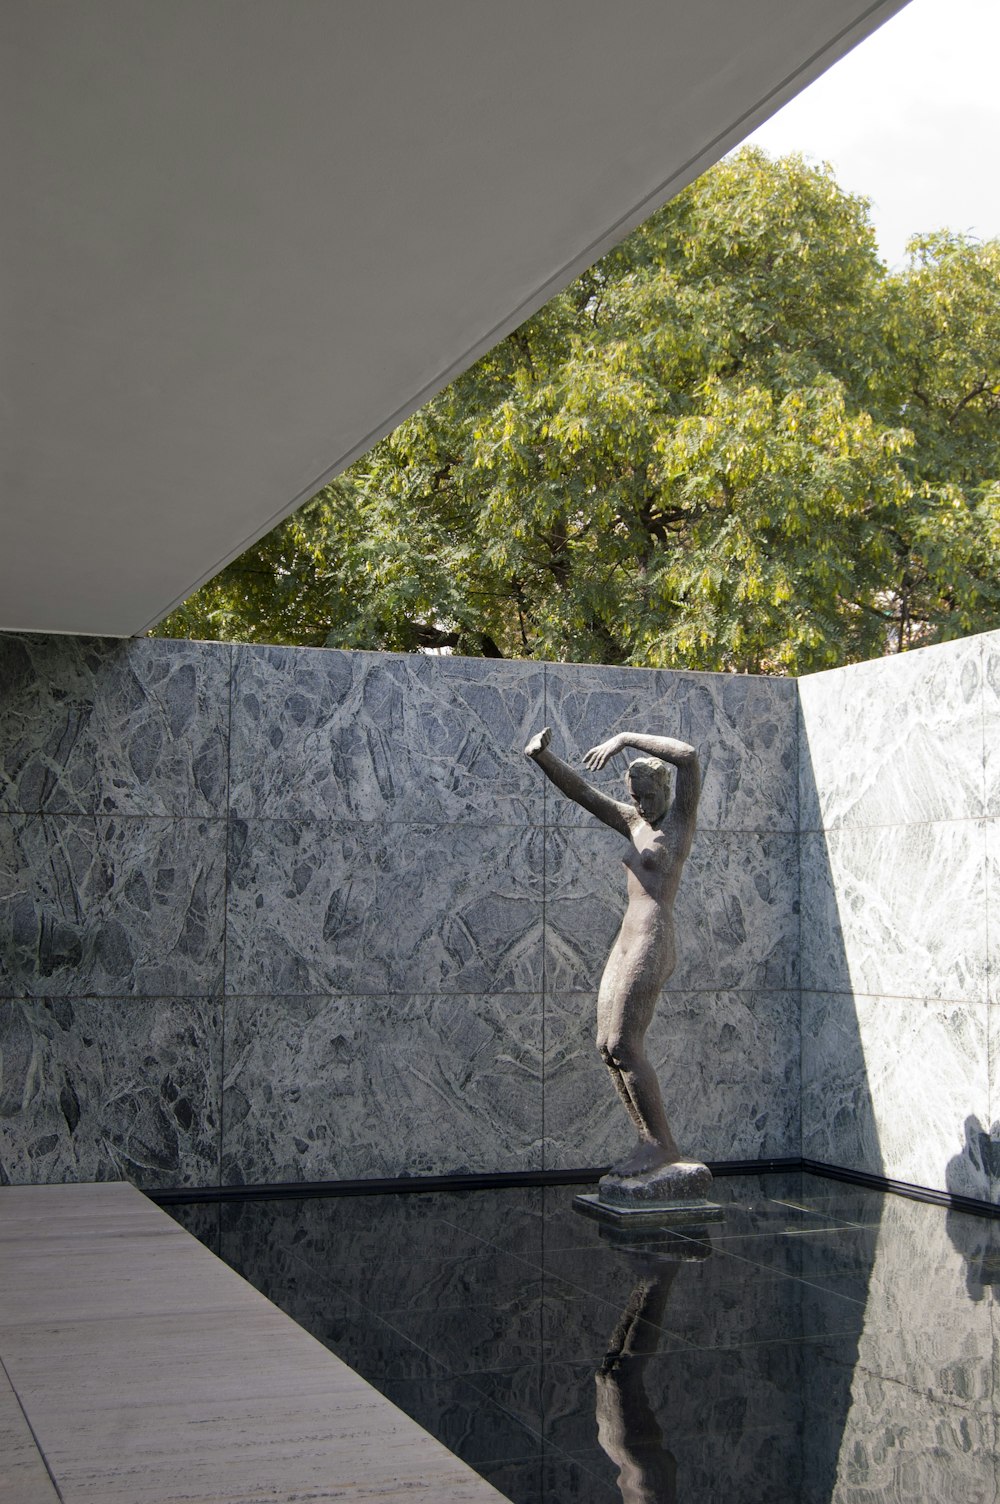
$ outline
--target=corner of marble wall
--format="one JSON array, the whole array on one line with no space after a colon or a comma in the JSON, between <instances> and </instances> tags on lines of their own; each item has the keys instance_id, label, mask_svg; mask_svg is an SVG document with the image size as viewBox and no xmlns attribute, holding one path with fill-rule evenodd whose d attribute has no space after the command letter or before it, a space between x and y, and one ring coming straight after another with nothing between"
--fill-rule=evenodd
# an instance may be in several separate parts
<instances>
[{"instance_id":1,"label":"corner of marble wall","mask_svg":"<svg viewBox=\"0 0 1000 1504\"><path fill-rule=\"evenodd\" d=\"M893 1179L986 1200L993 1194L986 1141L992 1106L989 1056L991 1019L982 1001L968 1002L804 990L802 1008L802 1082L803 1154L806 1158L886 1175Z\"/></svg>"}]
</instances>

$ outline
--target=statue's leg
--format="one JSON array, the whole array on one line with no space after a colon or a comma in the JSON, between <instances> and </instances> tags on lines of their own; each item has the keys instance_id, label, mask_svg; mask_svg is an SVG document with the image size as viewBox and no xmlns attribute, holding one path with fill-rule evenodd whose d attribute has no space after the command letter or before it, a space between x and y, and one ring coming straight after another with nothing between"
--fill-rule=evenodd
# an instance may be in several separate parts
<instances>
[{"instance_id":1,"label":"statue's leg","mask_svg":"<svg viewBox=\"0 0 1000 1504\"><path fill-rule=\"evenodd\" d=\"M679 1150L669 1127L656 1074L639 1044L617 1038L609 1041L609 1049L616 1069L632 1103L635 1115L638 1120L640 1137L645 1144L663 1151L663 1158L656 1159L656 1163L666 1163L680 1158Z\"/></svg>"},{"instance_id":2,"label":"statue's leg","mask_svg":"<svg viewBox=\"0 0 1000 1504\"><path fill-rule=\"evenodd\" d=\"M616 1013L615 999L622 987L618 975L618 957L616 946L612 951L604 971L599 990L597 1008L597 1048L610 1074L614 1088L640 1138L644 1136L644 1124L609 1047L609 1039Z\"/></svg>"},{"instance_id":3,"label":"statue's leg","mask_svg":"<svg viewBox=\"0 0 1000 1504\"><path fill-rule=\"evenodd\" d=\"M618 1076L632 1105L631 1115L637 1126L640 1143L633 1155L629 1156L617 1169L638 1172L679 1160L680 1152L669 1127L657 1076L644 1051L644 1038L659 992L639 985L624 989L610 1010L605 1042L613 1073Z\"/></svg>"},{"instance_id":4,"label":"statue's leg","mask_svg":"<svg viewBox=\"0 0 1000 1504\"><path fill-rule=\"evenodd\" d=\"M637 1133L641 1138L644 1134L644 1124L630 1093L624 1081L620 1070L614 1059L608 1046L599 1039L598 1048L611 1077L615 1089Z\"/></svg>"}]
</instances>

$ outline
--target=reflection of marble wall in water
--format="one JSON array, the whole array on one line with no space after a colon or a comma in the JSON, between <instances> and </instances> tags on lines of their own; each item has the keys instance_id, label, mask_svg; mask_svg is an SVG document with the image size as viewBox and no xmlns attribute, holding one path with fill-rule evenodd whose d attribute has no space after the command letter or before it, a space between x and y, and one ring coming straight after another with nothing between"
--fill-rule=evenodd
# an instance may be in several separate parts
<instances>
[{"instance_id":1,"label":"reflection of marble wall in water","mask_svg":"<svg viewBox=\"0 0 1000 1504\"><path fill-rule=\"evenodd\" d=\"M960 1501L964 1504L993 1504L998 1494L995 1394L998 1354L998 1314L992 1289L981 1282L997 1240L996 1224L970 1217L947 1218L944 1210L892 1197L886 1199L879 1229L858 1229L853 1256L844 1249L842 1288L850 1287L850 1264L872 1258L868 1307L859 1339L846 1344L834 1340L818 1345L808 1354L806 1436L823 1426L831 1394L839 1390L849 1403L837 1451L835 1488L816 1497L838 1504L911 1504L915 1501Z\"/></svg>"},{"instance_id":2,"label":"reflection of marble wall in water","mask_svg":"<svg viewBox=\"0 0 1000 1504\"><path fill-rule=\"evenodd\" d=\"M984 1199L995 1199L1000 1189L987 1130L1000 1114L988 1068L990 1039L1000 1021L996 984L1000 961L1000 632L803 678L799 681L802 928L802 1143L805 1157Z\"/></svg>"}]
</instances>

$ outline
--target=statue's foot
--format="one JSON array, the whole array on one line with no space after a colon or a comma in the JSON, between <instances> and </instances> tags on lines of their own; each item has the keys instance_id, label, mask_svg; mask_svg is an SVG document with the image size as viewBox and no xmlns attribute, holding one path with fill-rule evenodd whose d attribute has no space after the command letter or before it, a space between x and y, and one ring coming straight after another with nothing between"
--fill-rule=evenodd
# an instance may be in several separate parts
<instances>
[{"instance_id":1,"label":"statue's foot","mask_svg":"<svg viewBox=\"0 0 1000 1504\"><path fill-rule=\"evenodd\" d=\"M652 1153L648 1146L642 1146L598 1181L598 1201L611 1205L624 1205L639 1209L655 1203L685 1203L704 1200L713 1184L708 1166L696 1161L682 1159L664 1152Z\"/></svg>"},{"instance_id":2,"label":"statue's foot","mask_svg":"<svg viewBox=\"0 0 1000 1504\"><path fill-rule=\"evenodd\" d=\"M627 1176L644 1174L679 1161L679 1156L676 1150L672 1151L654 1142L640 1141L630 1154L612 1167L610 1174L617 1176Z\"/></svg>"}]
</instances>

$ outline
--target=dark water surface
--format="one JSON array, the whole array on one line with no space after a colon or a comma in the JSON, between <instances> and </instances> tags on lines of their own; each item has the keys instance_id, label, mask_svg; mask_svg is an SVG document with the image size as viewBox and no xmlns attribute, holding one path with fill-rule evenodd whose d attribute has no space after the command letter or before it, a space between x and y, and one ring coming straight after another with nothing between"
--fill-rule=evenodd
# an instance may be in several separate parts
<instances>
[{"instance_id":1,"label":"dark water surface","mask_svg":"<svg viewBox=\"0 0 1000 1504\"><path fill-rule=\"evenodd\" d=\"M715 1194L727 1206L724 1222L621 1244L571 1207L580 1187L312 1198L172 1207L170 1212L241 1274L517 1504L707 1504L994 1503L1000 1496L997 1459L1000 1352L994 1282L1000 1288L1000 1223L798 1172L716 1179Z\"/></svg>"}]
</instances>

